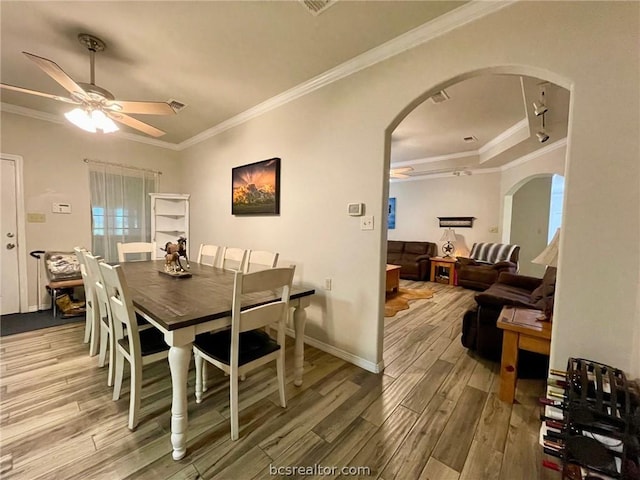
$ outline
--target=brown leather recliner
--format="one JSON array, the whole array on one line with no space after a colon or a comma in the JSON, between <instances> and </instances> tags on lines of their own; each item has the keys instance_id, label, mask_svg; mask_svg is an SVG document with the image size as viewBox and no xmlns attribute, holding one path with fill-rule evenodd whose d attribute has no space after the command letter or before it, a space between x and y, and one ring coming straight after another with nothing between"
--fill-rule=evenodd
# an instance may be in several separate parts
<instances>
[{"instance_id":1,"label":"brown leather recliner","mask_svg":"<svg viewBox=\"0 0 640 480\"><path fill-rule=\"evenodd\" d=\"M437 255L437 244L430 242L406 241L395 241L389 240L387 247L387 264L401 265L400 278L420 281L429 279L430 269L430 258Z\"/></svg>"},{"instance_id":2,"label":"brown leather recliner","mask_svg":"<svg viewBox=\"0 0 640 480\"><path fill-rule=\"evenodd\" d=\"M457 284L466 288L478 290L485 290L495 283L502 272L516 273L518 269L518 260L520 247L517 245L494 243L474 243L470 253L469 258L463 257L458 257L456 265L457 280Z\"/></svg>"}]
</instances>

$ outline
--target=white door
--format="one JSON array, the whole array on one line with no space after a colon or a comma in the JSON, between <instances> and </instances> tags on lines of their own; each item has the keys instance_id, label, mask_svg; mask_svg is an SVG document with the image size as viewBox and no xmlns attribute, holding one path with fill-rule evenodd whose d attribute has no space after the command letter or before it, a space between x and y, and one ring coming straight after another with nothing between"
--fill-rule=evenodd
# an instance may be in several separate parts
<instances>
[{"instance_id":1,"label":"white door","mask_svg":"<svg viewBox=\"0 0 640 480\"><path fill-rule=\"evenodd\" d=\"M20 291L18 261L17 216L16 187L16 162L2 158L0 174L1 200L0 247L0 270L1 274L0 285L0 309L2 315L20 312Z\"/></svg>"}]
</instances>

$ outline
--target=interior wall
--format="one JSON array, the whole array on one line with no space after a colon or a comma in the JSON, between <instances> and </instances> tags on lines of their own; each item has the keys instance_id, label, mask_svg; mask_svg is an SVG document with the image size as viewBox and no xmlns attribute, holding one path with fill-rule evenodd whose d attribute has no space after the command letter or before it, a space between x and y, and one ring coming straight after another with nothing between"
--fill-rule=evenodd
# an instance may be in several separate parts
<instances>
[{"instance_id":1,"label":"interior wall","mask_svg":"<svg viewBox=\"0 0 640 480\"><path fill-rule=\"evenodd\" d=\"M542 278L546 266L530 263L538 254L543 251L547 244L550 205L551 177L533 178L523 185L513 196L511 227L511 243L520 245L519 264L519 274Z\"/></svg>"},{"instance_id":2,"label":"interior wall","mask_svg":"<svg viewBox=\"0 0 640 480\"><path fill-rule=\"evenodd\" d=\"M564 225L551 359L552 366L563 368L569 355L579 355L637 371L640 367L631 365L632 333L637 322L638 270L626 267L640 262L638 174L638 68L637 54L639 5L634 2L546 2L544 23L530 21L541 14L538 2L517 2L494 14L471 23L296 100L183 152L187 164L185 184L194 193L192 237L198 240L276 249L299 265L303 281L319 289L308 319L308 334L375 364L381 361L381 334L383 271L386 231L378 224L386 211L388 148L382 133L389 130L401 113L439 88L472 72L490 70L544 78L571 90L571 114ZM283 157L282 210L280 217L262 218L231 217L229 210L230 167L274 156ZM360 231L358 219L345 214L349 202L362 202L377 221L374 231ZM624 258L592 254L607 249L615 240L625 253ZM334 278L331 292L320 290L325 278ZM616 215L621 204L629 207L625 216ZM599 294L593 296L588 287L598 284Z\"/></svg>"},{"instance_id":3,"label":"interior wall","mask_svg":"<svg viewBox=\"0 0 640 480\"><path fill-rule=\"evenodd\" d=\"M498 231L500 207L500 172L485 174L476 174L468 176L449 176L415 181L391 182L389 186L389 197L396 197L396 228L387 230L388 240L413 240L434 242L438 244L439 253L442 253L441 247L444 242L439 241L445 229L440 228L438 217L455 216L471 216L475 218L472 228L454 228L456 235L455 256L467 256L473 244L477 242L500 242L500 237Z\"/></svg>"},{"instance_id":4,"label":"interior wall","mask_svg":"<svg viewBox=\"0 0 640 480\"><path fill-rule=\"evenodd\" d=\"M45 223L26 223L26 242L22 241L21 246L27 253L34 250L49 250L72 251L75 246L91 247L91 222L88 165L83 162L84 158L123 164L162 171L158 187L162 191L175 191L180 187L179 170L172 173L178 152L118 138L88 133L70 125L53 123L14 114L2 112L2 152L22 156L24 164L24 201L26 213L40 213L45 215ZM27 291L29 309L36 310L37 262L27 255ZM69 203L72 209L71 214L52 214L52 202ZM47 306L50 301L45 289L46 275L42 266L41 277L40 305Z\"/></svg>"}]
</instances>

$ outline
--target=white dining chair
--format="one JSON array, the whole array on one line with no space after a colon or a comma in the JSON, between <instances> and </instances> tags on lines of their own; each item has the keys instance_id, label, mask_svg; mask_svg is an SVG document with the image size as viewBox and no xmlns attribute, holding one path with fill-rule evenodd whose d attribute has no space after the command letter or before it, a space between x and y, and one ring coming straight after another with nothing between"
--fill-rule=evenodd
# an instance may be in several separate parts
<instances>
[{"instance_id":1,"label":"white dining chair","mask_svg":"<svg viewBox=\"0 0 640 480\"><path fill-rule=\"evenodd\" d=\"M150 254L150 260L155 260L157 251L156 242L132 242L126 243L118 242L117 245L118 261L123 262L127 261L127 255L138 254L136 260L140 260L140 254Z\"/></svg>"},{"instance_id":2,"label":"white dining chair","mask_svg":"<svg viewBox=\"0 0 640 480\"><path fill-rule=\"evenodd\" d=\"M197 259L197 263L204 265L216 267L218 264L218 255L221 249L219 246L206 244L200 244L199 251Z\"/></svg>"},{"instance_id":3,"label":"white dining chair","mask_svg":"<svg viewBox=\"0 0 640 480\"><path fill-rule=\"evenodd\" d=\"M196 370L196 402L201 404L204 386L202 374L205 360L229 375L230 392L231 440L237 440L239 436L238 413L238 387L239 377L249 371L275 360L276 365L280 403L282 407L286 407L285 383L285 330L289 309L289 300L295 267L269 269L247 274L238 271L235 273L232 310L231 328L211 334L197 335L193 345ZM246 294L282 289L281 298L250 309L241 310L242 295ZM272 339L262 328L268 326L277 330L276 340Z\"/></svg>"},{"instance_id":4,"label":"white dining chair","mask_svg":"<svg viewBox=\"0 0 640 480\"><path fill-rule=\"evenodd\" d=\"M244 271L247 257L247 250L242 249L233 247L223 247L221 254L222 261L221 262L221 267L226 270Z\"/></svg>"},{"instance_id":5,"label":"white dining chair","mask_svg":"<svg viewBox=\"0 0 640 480\"><path fill-rule=\"evenodd\" d=\"M142 370L144 365L167 359L169 347L165 341L162 332L154 327L139 331L130 292L123 271L119 265L113 266L103 263L99 264L107 291L111 309L115 349L115 372L113 398L114 402L119 399L121 390L124 370L124 360L130 362L130 400L128 424L129 429L134 430L139 422L142 380ZM128 334L124 335L125 328Z\"/></svg>"},{"instance_id":6,"label":"white dining chair","mask_svg":"<svg viewBox=\"0 0 640 480\"><path fill-rule=\"evenodd\" d=\"M84 249L80 247L73 248L79 263L84 285L85 297L85 326L84 343L90 343L89 352L90 356L95 356L98 352L99 332L99 312L96 304L95 293L89 275L85 260L85 256L88 252Z\"/></svg>"},{"instance_id":7,"label":"white dining chair","mask_svg":"<svg viewBox=\"0 0 640 480\"><path fill-rule=\"evenodd\" d=\"M275 268L277 265L279 254L277 253L266 251L250 250L248 254L248 259L246 263L244 273L250 273L270 268Z\"/></svg>"},{"instance_id":8,"label":"white dining chair","mask_svg":"<svg viewBox=\"0 0 640 480\"><path fill-rule=\"evenodd\" d=\"M98 363L100 367L104 367L107 359L107 351L109 352L108 371L108 379L107 384L112 387L113 381L115 358L115 351L112 321L112 315L106 288L99 264L101 260L100 258L89 254L85 254L85 260L87 267L91 284L96 296L95 308L99 311L100 322L99 320L100 341Z\"/></svg>"}]
</instances>

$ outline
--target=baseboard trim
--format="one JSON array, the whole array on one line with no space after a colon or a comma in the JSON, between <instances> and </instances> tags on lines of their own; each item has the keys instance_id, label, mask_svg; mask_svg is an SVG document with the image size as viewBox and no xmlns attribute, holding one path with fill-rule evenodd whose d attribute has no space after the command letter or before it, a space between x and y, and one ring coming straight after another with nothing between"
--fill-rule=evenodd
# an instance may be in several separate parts
<instances>
[{"instance_id":1,"label":"baseboard trim","mask_svg":"<svg viewBox=\"0 0 640 480\"><path fill-rule=\"evenodd\" d=\"M381 373L384 369L384 361L379 362L377 364L358 356L352 354L336 347L326 343L305 335L304 340L305 343L348 362L373 373ZM290 336L295 338L295 332L292 328L288 328L286 333Z\"/></svg>"},{"instance_id":2,"label":"baseboard trim","mask_svg":"<svg viewBox=\"0 0 640 480\"><path fill-rule=\"evenodd\" d=\"M28 308L27 312L31 313L32 312L40 311L45 310L52 310L52 307L50 303L46 303L48 304L41 304L39 309L36 305L29 305Z\"/></svg>"}]
</instances>

